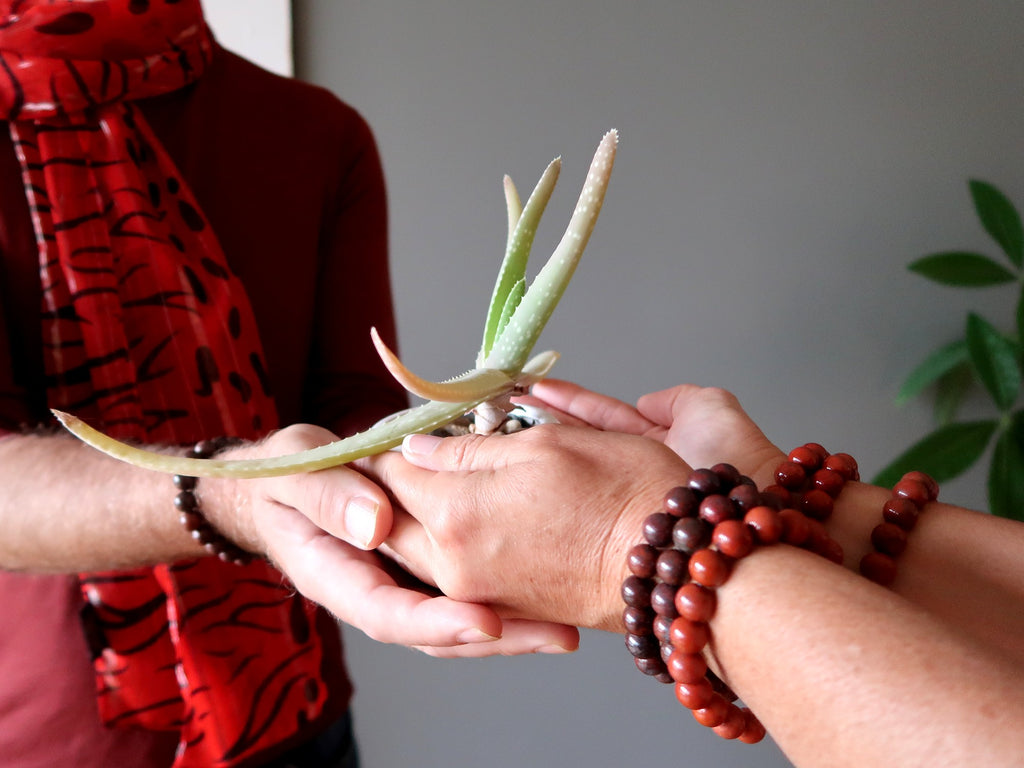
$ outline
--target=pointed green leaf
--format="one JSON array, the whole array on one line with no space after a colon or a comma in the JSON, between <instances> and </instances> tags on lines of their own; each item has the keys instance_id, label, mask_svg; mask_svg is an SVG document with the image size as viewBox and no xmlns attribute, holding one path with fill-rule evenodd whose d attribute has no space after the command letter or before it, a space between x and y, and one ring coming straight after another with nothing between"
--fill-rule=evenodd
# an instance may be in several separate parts
<instances>
[{"instance_id":1,"label":"pointed green leaf","mask_svg":"<svg viewBox=\"0 0 1024 768\"><path fill-rule=\"evenodd\" d=\"M997 437L988 476L988 497L990 510L994 515L1024 521L1024 451L1021 446L1022 420L1019 412L1008 429L1001 431Z\"/></svg>"},{"instance_id":2,"label":"pointed green leaf","mask_svg":"<svg viewBox=\"0 0 1024 768\"><path fill-rule=\"evenodd\" d=\"M518 216L513 230L508 237L506 252L493 291L485 323L484 337L477 358L477 366L481 366L493 348L497 335L499 321L510 291L517 282L525 277L529 257L538 225L556 184L561 166L561 158L557 158L548 165ZM506 181L505 190L510 224L518 201L518 194L510 195L515 186Z\"/></svg>"},{"instance_id":3,"label":"pointed green leaf","mask_svg":"<svg viewBox=\"0 0 1024 768\"><path fill-rule=\"evenodd\" d=\"M1000 410L1005 411L1011 407L1017 398L1021 385L1021 371L1018 359L1016 346L991 325L987 320L972 312L968 314L966 335L967 345L971 361L978 376Z\"/></svg>"},{"instance_id":4,"label":"pointed green leaf","mask_svg":"<svg viewBox=\"0 0 1024 768\"><path fill-rule=\"evenodd\" d=\"M959 476L977 461L983 453L997 425L996 420L950 424L934 431L909 448L875 476L871 483L885 487L892 487L906 472L917 470L927 473L940 483Z\"/></svg>"},{"instance_id":5,"label":"pointed green leaf","mask_svg":"<svg viewBox=\"0 0 1024 768\"><path fill-rule=\"evenodd\" d=\"M933 407L933 414L936 424L940 426L948 424L953 421L967 393L975 383L975 377L969 361L964 361L939 379L937 383L935 401Z\"/></svg>"},{"instance_id":6,"label":"pointed green leaf","mask_svg":"<svg viewBox=\"0 0 1024 768\"><path fill-rule=\"evenodd\" d=\"M522 299L526 291L526 279L520 279L512 288L509 294L502 311L498 325L495 341L499 340L501 335Z\"/></svg>"},{"instance_id":7,"label":"pointed green leaf","mask_svg":"<svg viewBox=\"0 0 1024 768\"><path fill-rule=\"evenodd\" d=\"M919 258L908 265L908 269L940 284L963 287L985 287L1014 281L1016 277L1013 273L1000 264L981 254L965 251L947 251L933 254Z\"/></svg>"},{"instance_id":8,"label":"pointed green leaf","mask_svg":"<svg viewBox=\"0 0 1024 768\"><path fill-rule=\"evenodd\" d=\"M987 233L998 243L1012 263L1019 268L1024 264L1024 231L1019 213L1005 195L992 184L978 180L970 180L969 187L976 211Z\"/></svg>"},{"instance_id":9,"label":"pointed green leaf","mask_svg":"<svg viewBox=\"0 0 1024 768\"><path fill-rule=\"evenodd\" d=\"M902 404L916 396L927 387L936 382L956 367L968 361L968 354L966 340L960 339L935 350L921 363L912 371L903 384L897 395L897 403Z\"/></svg>"}]
</instances>

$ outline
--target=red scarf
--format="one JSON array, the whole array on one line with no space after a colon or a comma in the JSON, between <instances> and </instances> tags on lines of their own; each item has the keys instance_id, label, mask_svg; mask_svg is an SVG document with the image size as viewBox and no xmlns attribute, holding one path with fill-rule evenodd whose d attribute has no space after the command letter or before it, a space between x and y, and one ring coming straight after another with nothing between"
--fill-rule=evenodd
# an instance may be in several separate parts
<instances>
[{"instance_id":1,"label":"red scarf","mask_svg":"<svg viewBox=\"0 0 1024 768\"><path fill-rule=\"evenodd\" d=\"M190 86L209 62L213 46L198 0L49 0L0 0L0 119L7 119L18 155L38 243L43 294L42 320L49 405L81 415L117 437L181 445L221 434L254 438L277 426L274 402L268 392L260 341L244 288L233 274L217 240L184 179L132 101ZM126 572L81 575L81 584L92 623L99 708L107 725L181 730L176 767L237 765L285 740L322 714L328 692L321 675L323 648L315 629L316 609L283 585L281 574L259 561L245 568L207 558ZM173 515L173 488L168 477L168 515Z\"/></svg>"}]
</instances>

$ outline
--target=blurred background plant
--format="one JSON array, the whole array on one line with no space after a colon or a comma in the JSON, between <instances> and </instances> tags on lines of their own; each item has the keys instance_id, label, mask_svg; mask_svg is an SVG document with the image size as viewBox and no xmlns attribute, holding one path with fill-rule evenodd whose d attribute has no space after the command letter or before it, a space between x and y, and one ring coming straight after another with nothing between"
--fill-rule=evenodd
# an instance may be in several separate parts
<instances>
[{"instance_id":1,"label":"blurred background plant","mask_svg":"<svg viewBox=\"0 0 1024 768\"><path fill-rule=\"evenodd\" d=\"M976 311L967 312L964 336L935 350L908 375L896 398L900 404L933 390L936 429L908 448L872 480L885 487L893 485L904 472L916 469L929 473L940 483L958 476L977 463L994 441L987 478L987 498L992 514L1024 521L1024 409L1017 407L1022 384L1024 353L1024 237L1019 211L997 187L984 181L971 180L968 186L975 211L983 227L1002 251L998 260L977 252L960 250L939 252L916 259L908 269L940 284L966 289L1011 284L1018 290L1013 330L1007 335ZM958 417L966 396L979 387L987 393L996 413L992 418L961 421Z\"/></svg>"}]
</instances>

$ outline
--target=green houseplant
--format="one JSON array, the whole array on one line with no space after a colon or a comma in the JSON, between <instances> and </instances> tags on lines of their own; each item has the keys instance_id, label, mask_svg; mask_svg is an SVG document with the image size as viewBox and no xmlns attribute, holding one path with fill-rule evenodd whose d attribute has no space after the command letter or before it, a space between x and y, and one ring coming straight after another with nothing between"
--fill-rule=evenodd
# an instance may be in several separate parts
<instances>
[{"instance_id":1,"label":"green houseplant","mask_svg":"<svg viewBox=\"0 0 1024 768\"><path fill-rule=\"evenodd\" d=\"M977 463L992 446L986 490L991 513L1024 521L1024 408L1018 406L1024 375L1024 237L1020 214L1004 193L986 181L971 180L968 185L974 209L985 231L995 241L1001 253L998 259L974 251L960 250L938 252L917 259L908 266L910 270L943 285L966 289L1004 285L1015 287L1017 295L1012 331L1004 332L977 311L967 313L963 336L936 349L908 375L896 399L905 402L930 390L935 393L934 412L937 428L906 450L873 479L878 485L891 486L906 470L919 469L932 475L939 482L955 478ZM994 411L991 418L964 421L958 417L966 395L979 387L986 393Z\"/></svg>"}]
</instances>

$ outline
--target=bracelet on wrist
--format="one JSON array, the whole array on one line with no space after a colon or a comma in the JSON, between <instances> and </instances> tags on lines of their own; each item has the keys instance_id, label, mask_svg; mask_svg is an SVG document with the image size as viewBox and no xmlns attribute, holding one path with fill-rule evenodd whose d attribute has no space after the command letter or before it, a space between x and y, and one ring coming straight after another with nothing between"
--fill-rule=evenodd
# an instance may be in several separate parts
<instances>
[{"instance_id":1,"label":"bracelet on wrist","mask_svg":"<svg viewBox=\"0 0 1024 768\"><path fill-rule=\"evenodd\" d=\"M196 492L199 478L177 474L172 477L178 492L174 500L175 508L179 511L181 523L194 539L201 544L208 554L240 566L249 564L255 557L252 553L245 551L213 527L203 513ZM198 442L186 455L191 458L207 459L215 456L218 452L241 442L238 438L220 437Z\"/></svg>"}]
</instances>

